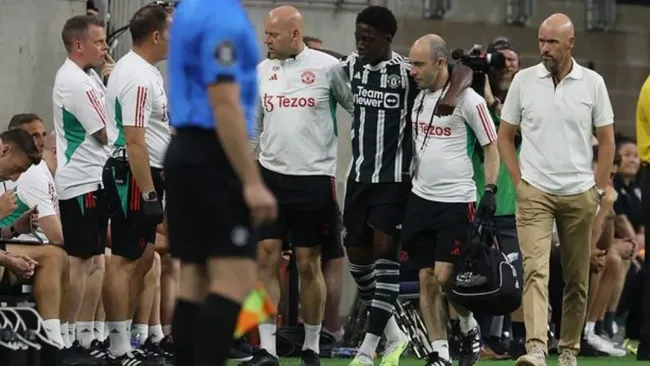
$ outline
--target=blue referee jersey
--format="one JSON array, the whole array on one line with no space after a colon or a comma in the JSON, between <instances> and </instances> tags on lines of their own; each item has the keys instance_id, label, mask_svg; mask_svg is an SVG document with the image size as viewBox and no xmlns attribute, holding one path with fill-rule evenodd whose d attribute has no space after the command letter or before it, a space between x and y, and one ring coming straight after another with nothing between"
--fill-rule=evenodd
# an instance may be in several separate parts
<instances>
[{"instance_id":1,"label":"blue referee jersey","mask_svg":"<svg viewBox=\"0 0 650 366\"><path fill-rule=\"evenodd\" d=\"M234 81L240 86L240 101L244 111L249 134L253 131L257 91L257 81L256 66L259 60L259 50L254 28L249 19L246 11L239 0L183 0L175 11L171 34L168 67L169 78L170 116L171 125L177 128L192 126L215 130L214 116L207 91L209 85L222 81Z\"/></svg>"}]
</instances>

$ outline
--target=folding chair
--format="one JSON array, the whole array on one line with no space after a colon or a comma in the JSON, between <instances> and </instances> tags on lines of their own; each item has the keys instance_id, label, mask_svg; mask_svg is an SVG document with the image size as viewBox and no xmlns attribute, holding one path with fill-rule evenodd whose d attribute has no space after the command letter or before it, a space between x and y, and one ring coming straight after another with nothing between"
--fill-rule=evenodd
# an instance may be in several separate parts
<instances>
[{"instance_id":1,"label":"folding chair","mask_svg":"<svg viewBox=\"0 0 650 366\"><path fill-rule=\"evenodd\" d=\"M426 358L432 351L430 344L427 330L419 311L419 289L420 291L419 281L402 281L400 284L400 294L396 303L396 310L395 315L397 323L409 339L411 349L415 356L421 359Z\"/></svg>"}]
</instances>

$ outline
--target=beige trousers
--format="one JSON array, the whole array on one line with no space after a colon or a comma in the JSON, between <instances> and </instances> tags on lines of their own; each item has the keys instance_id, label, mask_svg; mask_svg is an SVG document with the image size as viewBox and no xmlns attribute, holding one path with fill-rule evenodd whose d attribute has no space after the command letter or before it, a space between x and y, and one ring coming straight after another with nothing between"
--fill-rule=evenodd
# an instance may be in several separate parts
<instances>
[{"instance_id":1,"label":"beige trousers","mask_svg":"<svg viewBox=\"0 0 650 366\"><path fill-rule=\"evenodd\" d=\"M553 221L557 223L561 254L561 261L565 286L563 294L562 323L560 333L559 348L578 352L586 314L591 246L591 229L599 202L598 193L595 187L579 194L564 196L555 195L544 192L522 180L516 189L517 201L516 220L518 236L523 260L524 275L523 308L527 339L526 344L528 350L533 344L547 351L548 297L549 267Z\"/></svg>"}]
</instances>

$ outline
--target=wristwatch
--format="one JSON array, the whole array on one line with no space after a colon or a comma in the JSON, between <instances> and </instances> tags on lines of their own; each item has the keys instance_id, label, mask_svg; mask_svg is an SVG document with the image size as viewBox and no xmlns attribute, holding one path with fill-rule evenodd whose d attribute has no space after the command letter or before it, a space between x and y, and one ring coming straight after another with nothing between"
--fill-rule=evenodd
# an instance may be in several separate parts
<instances>
[{"instance_id":1,"label":"wristwatch","mask_svg":"<svg viewBox=\"0 0 650 366\"><path fill-rule=\"evenodd\" d=\"M148 192L144 192L143 191L142 196L145 201L153 201L157 199L157 195L156 191L150 191Z\"/></svg>"},{"instance_id":2,"label":"wristwatch","mask_svg":"<svg viewBox=\"0 0 650 366\"><path fill-rule=\"evenodd\" d=\"M605 196L606 192L606 190L598 188L597 187L597 191L599 198L600 199L601 199Z\"/></svg>"},{"instance_id":3,"label":"wristwatch","mask_svg":"<svg viewBox=\"0 0 650 366\"><path fill-rule=\"evenodd\" d=\"M492 184L488 184L485 186L485 190L489 190L496 194L498 189L496 185Z\"/></svg>"}]
</instances>

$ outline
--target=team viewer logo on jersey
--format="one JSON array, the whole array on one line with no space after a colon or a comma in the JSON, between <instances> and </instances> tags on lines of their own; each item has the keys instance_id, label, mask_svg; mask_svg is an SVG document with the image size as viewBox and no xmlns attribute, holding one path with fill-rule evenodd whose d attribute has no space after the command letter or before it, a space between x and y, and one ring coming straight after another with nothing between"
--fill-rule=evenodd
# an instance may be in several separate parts
<instances>
[{"instance_id":1,"label":"team viewer logo on jersey","mask_svg":"<svg viewBox=\"0 0 650 366\"><path fill-rule=\"evenodd\" d=\"M369 107L391 109L399 108L400 104L400 94L397 93L380 91L368 89L362 86L358 86L358 91L353 96L353 100L355 104L365 107Z\"/></svg>"}]
</instances>

